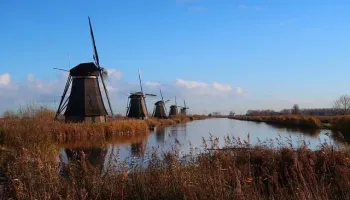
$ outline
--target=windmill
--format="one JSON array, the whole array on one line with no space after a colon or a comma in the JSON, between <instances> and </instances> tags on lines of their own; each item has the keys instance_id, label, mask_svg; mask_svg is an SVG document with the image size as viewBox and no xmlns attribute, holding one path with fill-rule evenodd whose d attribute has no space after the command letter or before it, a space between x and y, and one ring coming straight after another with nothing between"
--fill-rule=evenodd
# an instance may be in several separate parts
<instances>
[{"instance_id":1,"label":"windmill","mask_svg":"<svg viewBox=\"0 0 350 200\"><path fill-rule=\"evenodd\" d=\"M164 100L161 89L160 88L160 92L162 100L156 102L155 105L154 109L153 114L152 116L156 118L163 118L163 119L167 118L167 113L165 104L171 100L169 99L165 101Z\"/></svg>"},{"instance_id":2,"label":"windmill","mask_svg":"<svg viewBox=\"0 0 350 200\"><path fill-rule=\"evenodd\" d=\"M145 119L147 119L148 115L148 112L145 100L146 96L157 96L154 94L144 94L143 91L141 77L140 70L139 72L139 82L141 91L139 92L130 93L130 95L128 98L128 103L126 116L130 118Z\"/></svg>"},{"instance_id":3,"label":"windmill","mask_svg":"<svg viewBox=\"0 0 350 200\"><path fill-rule=\"evenodd\" d=\"M184 99L184 106L177 106L180 107L180 112L181 114L186 116L187 114L186 110L190 108L186 106L186 103Z\"/></svg>"},{"instance_id":4,"label":"windmill","mask_svg":"<svg viewBox=\"0 0 350 200\"><path fill-rule=\"evenodd\" d=\"M170 108L169 117L178 115L178 108L176 99L176 95L175 98L175 104L170 106Z\"/></svg>"},{"instance_id":5,"label":"windmill","mask_svg":"<svg viewBox=\"0 0 350 200\"><path fill-rule=\"evenodd\" d=\"M90 17L88 17L89 21L90 34L92 39L93 49L93 54L94 62L81 63L69 70L69 76L65 86L63 94L60 101L58 109L56 113L55 119L65 110L64 116L66 122L80 122L84 121L101 122L105 122L108 114L103 101L98 78L100 77L103 87L108 103L111 115L113 116L113 112L104 80L108 75L106 70L100 66L99 61L98 53L96 48L94 36L91 24ZM70 95L66 98L65 97L71 85Z\"/></svg>"}]
</instances>

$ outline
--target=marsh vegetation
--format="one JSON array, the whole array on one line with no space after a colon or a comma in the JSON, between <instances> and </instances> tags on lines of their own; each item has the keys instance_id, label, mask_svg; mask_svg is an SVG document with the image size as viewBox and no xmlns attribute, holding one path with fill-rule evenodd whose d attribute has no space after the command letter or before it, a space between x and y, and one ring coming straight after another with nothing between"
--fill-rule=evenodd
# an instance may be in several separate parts
<instances>
[{"instance_id":1,"label":"marsh vegetation","mask_svg":"<svg viewBox=\"0 0 350 200\"><path fill-rule=\"evenodd\" d=\"M94 163L89 159L89 155L83 151L77 151L66 164L57 160L61 150L62 146L68 149L84 149L79 142L86 141L93 141L96 149L106 149L108 139L113 139L117 141L142 140L149 134L148 127L150 123L157 126L178 123L189 119L180 120L172 119L160 122L153 119L147 121L135 120L117 120L102 124L66 124L53 121L50 110L34 110L16 117L8 117L0 122L0 139L1 149L0 166L6 177L7 195L17 199L273 199L346 199L350 198L350 161L350 152L346 149L337 149L322 143L318 148L312 150L307 146L307 142L302 143L296 148L290 140L283 145L275 140L274 148L270 148L272 142L256 141L253 146L250 136L244 139L228 135L223 141L215 137L203 138L200 149L193 146L184 154L180 152L181 147L175 144L171 150L165 152L154 147L145 166L142 163L131 165L117 155L113 156L113 165L107 165L103 162ZM210 124L204 128L210 131L209 127L220 126L221 119L212 119ZM104 160L106 155L101 153L99 160ZM92 144L86 144L91 148Z\"/></svg>"}]
</instances>

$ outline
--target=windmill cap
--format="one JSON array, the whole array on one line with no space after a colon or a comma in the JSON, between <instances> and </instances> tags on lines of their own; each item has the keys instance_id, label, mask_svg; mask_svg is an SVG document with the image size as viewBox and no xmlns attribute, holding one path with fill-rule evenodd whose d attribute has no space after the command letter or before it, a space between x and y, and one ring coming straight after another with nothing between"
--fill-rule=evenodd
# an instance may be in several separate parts
<instances>
[{"instance_id":1,"label":"windmill cap","mask_svg":"<svg viewBox=\"0 0 350 200\"><path fill-rule=\"evenodd\" d=\"M138 97L142 97L145 95L141 92L135 92L137 93L132 93L129 97L129 98Z\"/></svg>"},{"instance_id":2,"label":"windmill cap","mask_svg":"<svg viewBox=\"0 0 350 200\"><path fill-rule=\"evenodd\" d=\"M94 62L90 62L88 63L81 63L76 66L70 70L70 75L73 76L98 76L99 74L99 69L95 64Z\"/></svg>"},{"instance_id":3,"label":"windmill cap","mask_svg":"<svg viewBox=\"0 0 350 200\"><path fill-rule=\"evenodd\" d=\"M162 101L158 101L154 104L159 105L164 104L164 102Z\"/></svg>"}]
</instances>

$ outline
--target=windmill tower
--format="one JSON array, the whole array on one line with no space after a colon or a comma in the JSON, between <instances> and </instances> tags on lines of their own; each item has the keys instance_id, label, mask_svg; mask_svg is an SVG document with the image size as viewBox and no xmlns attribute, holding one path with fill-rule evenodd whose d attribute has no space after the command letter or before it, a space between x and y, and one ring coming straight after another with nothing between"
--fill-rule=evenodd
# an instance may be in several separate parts
<instances>
[{"instance_id":1,"label":"windmill tower","mask_svg":"<svg viewBox=\"0 0 350 200\"><path fill-rule=\"evenodd\" d=\"M100 67L98 53L96 48L94 36L91 24L90 17L89 20L90 33L92 38L93 48L94 55L93 56L95 62L81 63L69 70L69 76L61 99L59 105L58 109L56 113L55 119L65 110L64 114L66 122L81 122L85 121L100 122L105 122L108 114L103 101L99 83L99 79L100 77L103 87L103 89L106 95L110 111L113 117L113 112L111 106L107 90L103 79L107 76L107 72L104 68ZM66 99L65 97L70 86L71 86L70 94Z\"/></svg>"},{"instance_id":2,"label":"windmill tower","mask_svg":"<svg viewBox=\"0 0 350 200\"><path fill-rule=\"evenodd\" d=\"M156 102L155 105L154 109L153 114L152 116L156 118L163 118L163 119L167 118L167 113L166 109L165 104L170 101L170 99L165 101L164 101L161 89L160 88L160 92L162 100Z\"/></svg>"},{"instance_id":3,"label":"windmill tower","mask_svg":"<svg viewBox=\"0 0 350 200\"><path fill-rule=\"evenodd\" d=\"M170 108L169 117L178 115L178 108L176 99L176 95L175 98L175 105L171 105Z\"/></svg>"},{"instance_id":4,"label":"windmill tower","mask_svg":"<svg viewBox=\"0 0 350 200\"><path fill-rule=\"evenodd\" d=\"M141 92L139 92L131 93L129 97L128 98L128 104L126 116L130 118L145 119L147 119L148 115L148 112L145 99L147 95L148 96L157 96L154 94L144 94L143 91L141 78L140 71L139 72L139 80Z\"/></svg>"},{"instance_id":5,"label":"windmill tower","mask_svg":"<svg viewBox=\"0 0 350 200\"><path fill-rule=\"evenodd\" d=\"M186 116L187 114L186 110L190 108L186 106L186 103L184 99L184 106L183 107L181 106L177 106L180 107L180 112L181 114Z\"/></svg>"}]
</instances>

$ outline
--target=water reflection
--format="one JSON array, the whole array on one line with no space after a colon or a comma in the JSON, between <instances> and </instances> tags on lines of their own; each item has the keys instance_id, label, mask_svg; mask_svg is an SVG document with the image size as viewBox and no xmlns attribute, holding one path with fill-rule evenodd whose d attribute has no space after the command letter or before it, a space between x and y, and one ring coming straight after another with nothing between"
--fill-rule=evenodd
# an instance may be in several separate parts
<instances>
[{"instance_id":1,"label":"water reflection","mask_svg":"<svg viewBox=\"0 0 350 200\"><path fill-rule=\"evenodd\" d=\"M135 143L131 144L131 155L137 157L143 157L144 155L147 143L146 139L145 141L139 142L140 143Z\"/></svg>"},{"instance_id":2,"label":"water reflection","mask_svg":"<svg viewBox=\"0 0 350 200\"><path fill-rule=\"evenodd\" d=\"M163 125L162 127L157 127L155 131L156 139L157 143L160 144L164 144L166 139L166 129Z\"/></svg>"},{"instance_id":3,"label":"water reflection","mask_svg":"<svg viewBox=\"0 0 350 200\"><path fill-rule=\"evenodd\" d=\"M283 127L282 125L266 124L269 126L276 128L278 130L283 132L284 131L288 133L294 134L295 133L300 133L304 135L307 135L313 137L318 137L321 131L320 129L310 129L306 128L290 127Z\"/></svg>"},{"instance_id":4,"label":"water reflection","mask_svg":"<svg viewBox=\"0 0 350 200\"><path fill-rule=\"evenodd\" d=\"M90 148L83 148L65 149L65 151L66 157L68 162L74 160L80 161L83 157L84 158L91 164L95 166L102 165L103 161L104 163L104 158L107 152L107 149L102 147L92 147Z\"/></svg>"},{"instance_id":5,"label":"water reflection","mask_svg":"<svg viewBox=\"0 0 350 200\"><path fill-rule=\"evenodd\" d=\"M84 152L90 162L95 165L104 165L104 169L108 166L115 165L121 161L125 161L130 165L144 162L155 149L162 152L171 151L175 146L180 149L180 153L186 154L193 148L203 149L203 138L208 139L211 135L219 138L219 146L224 146L225 142L223 138L227 136L244 139L250 134L250 142L252 145L256 144L260 141L269 141L274 140L279 137L283 140L290 139L294 148L297 148L301 141L305 141L311 149L318 148L321 143L325 143L336 146L340 144L335 138L334 134L327 130L308 130L296 128L289 128L261 123L250 122L227 119L209 119L207 120L194 121L186 124L182 124L166 127L157 127L150 135L128 138L118 138L96 145L94 141L84 142L80 142L63 146L61 153L61 157L66 157L66 161L71 160L72 155Z\"/></svg>"}]
</instances>

